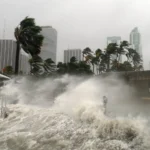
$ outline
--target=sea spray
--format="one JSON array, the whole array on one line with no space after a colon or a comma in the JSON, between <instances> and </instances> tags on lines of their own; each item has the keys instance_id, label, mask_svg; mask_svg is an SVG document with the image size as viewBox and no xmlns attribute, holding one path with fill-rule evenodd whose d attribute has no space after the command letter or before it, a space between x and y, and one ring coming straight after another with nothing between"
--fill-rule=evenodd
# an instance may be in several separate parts
<instances>
[{"instance_id":1,"label":"sea spray","mask_svg":"<svg viewBox=\"0 0 150 150\"><path fill-rule=\"evenodd\" d=\"M87 149L97 150L149 150L150 146L149 142L150 138L150 133L147 124L146 118L132 117L132 111L130 116L122 117L118 112L115 117L111 117L108 113L105 117L103 107L102 98L105 94L108 98L108 104L112 104L107 108L115 107L117 102L121 108L121 94L117 92L121 90L120 88L124 90L122 96L128 94L127 98L130 97L128 86L121 82L115 79L111 79L115 84L109 86L110 79L105 80L94 78L84 79L75 77L65 76L61 78L53 80L47 79L35 82L25 78L18 80L21 82L18 84L12 82L4 87L2 93L11 98L8 105L10 112L8 119L0 119L0 150L66 150L89 150ZM50 95L60 87L61 84L64 89L54 96ZM12 99L17 99L17 104L11 104ZM11 92L8 90L12 89ZM118 102L120 98L120 103Z\"/></svg>"}]
</instances>

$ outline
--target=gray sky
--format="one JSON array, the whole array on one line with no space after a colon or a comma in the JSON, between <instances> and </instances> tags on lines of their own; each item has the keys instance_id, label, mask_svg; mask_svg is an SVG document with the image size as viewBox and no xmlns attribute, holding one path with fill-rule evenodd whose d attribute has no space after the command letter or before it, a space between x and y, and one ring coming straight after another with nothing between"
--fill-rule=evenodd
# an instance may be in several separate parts
<instances>
[{"instance_id":1,"label":"gray sky","mask_svg":"<svg viewBox=\"0 0 150 150\"><path fill-rule=\"evenodd\" d=\"M2 37L2 33L4 21L4 18L6 18L6 33L5 38L13 38L13 31L15 26L26 16L34 17L38 25L51 25L57 30L58 34L58 54L57 58L61 61L63 60L63 50L68 48L80 48L82 49L88 46L94 50L98 48L103 49L106 45L106 40L107 36L121 36L123 40L129 40L129 34L132 29L137 26L139 29L142 36L142 47L144 59L144 65L146 69L150 69L150 64L149 66L150 58L150 0L23 0L0 0L0 25L1 23L0 32L0 38Z\"/></svg>"}]
</instances>

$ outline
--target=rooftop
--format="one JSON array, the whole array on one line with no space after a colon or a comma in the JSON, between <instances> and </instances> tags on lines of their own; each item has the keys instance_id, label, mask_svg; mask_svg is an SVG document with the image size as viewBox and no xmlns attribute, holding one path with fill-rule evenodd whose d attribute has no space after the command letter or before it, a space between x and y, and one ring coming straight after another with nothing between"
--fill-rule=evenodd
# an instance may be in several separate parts
<instances>
[{"instance_id":1,"label":"rooftop","mask_svg":"<svg viewBox=\"0 0 150 150\"><path fill-rule=\"evenodd\" d=\"M43 28L52 28L52 26L40 26Z\"/></svg>"}]
</instances>

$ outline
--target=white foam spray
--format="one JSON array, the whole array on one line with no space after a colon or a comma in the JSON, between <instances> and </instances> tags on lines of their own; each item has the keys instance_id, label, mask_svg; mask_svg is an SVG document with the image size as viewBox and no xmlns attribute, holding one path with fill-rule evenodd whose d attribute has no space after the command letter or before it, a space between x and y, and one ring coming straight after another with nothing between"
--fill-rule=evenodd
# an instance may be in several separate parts
<instances>
[{"instance_id":1,"label":"white foam spray","mask_svg":"<svg viewBox=\"0 0 150 150\"><path fill-rule=\"evenodd\" d=\"M142 117L132 117L132 111L130 111L137 107L133 105L129 112L125 112L124 110L120 111L119 107L123 108L131 105L127 105L135 102L131 102L133 97L132 94L133 89L129 87L123 82L117 80L113 77L105 79L95 78L83 78L68 76L66 75L61 78L53 79L47 79L35 81L25 78L20 79L18 85L12 81L2 89L2 94L8 97L10 105L8 106L10 110L10 114L8 118L0 121L0 150L89 150L149 150L150 146L149 142L150 138L150 134L147 125L147 119ZM102 98L105 94L108 98L108 108L107 117L103 113L103 107ZM131 114L130 116L122 116L123 111L126 114ZM15 102L17 104L11 104Z\"/></svg>"}]
</instances>

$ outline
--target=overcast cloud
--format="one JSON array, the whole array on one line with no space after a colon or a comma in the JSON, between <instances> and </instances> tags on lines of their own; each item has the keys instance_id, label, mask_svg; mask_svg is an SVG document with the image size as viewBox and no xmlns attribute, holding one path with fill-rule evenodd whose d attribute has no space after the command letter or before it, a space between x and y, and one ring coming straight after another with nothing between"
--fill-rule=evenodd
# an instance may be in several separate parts
<instances>
[{"instance_id":1,"label":"overcast cloud","mask_svg":"<svg viewBox=\"0 0 150 150\"><path fill-rule=\"evenodd\" d=\"M13 31L16 25L26 16L34 17L38 25L51 25L57 30L58 34L58 54L57 58L59 62L63 60L63 50L68 48L80 48L82 49L88 46L94 50L98 48L103 49L106 45L106 40L107 36L121 36L123 40L129 40L129 36L130 32L134 27L138 27L142 36L142 47L144 59L144 63L145 69L150 69L150 64L149 66L150 58L150 1L148 0L23 0L0 0L0 38L2 38L2 34L4 21L4 18L6 18L6 31L5 38L13 38Z\"/></svg>"}]
</instances>

